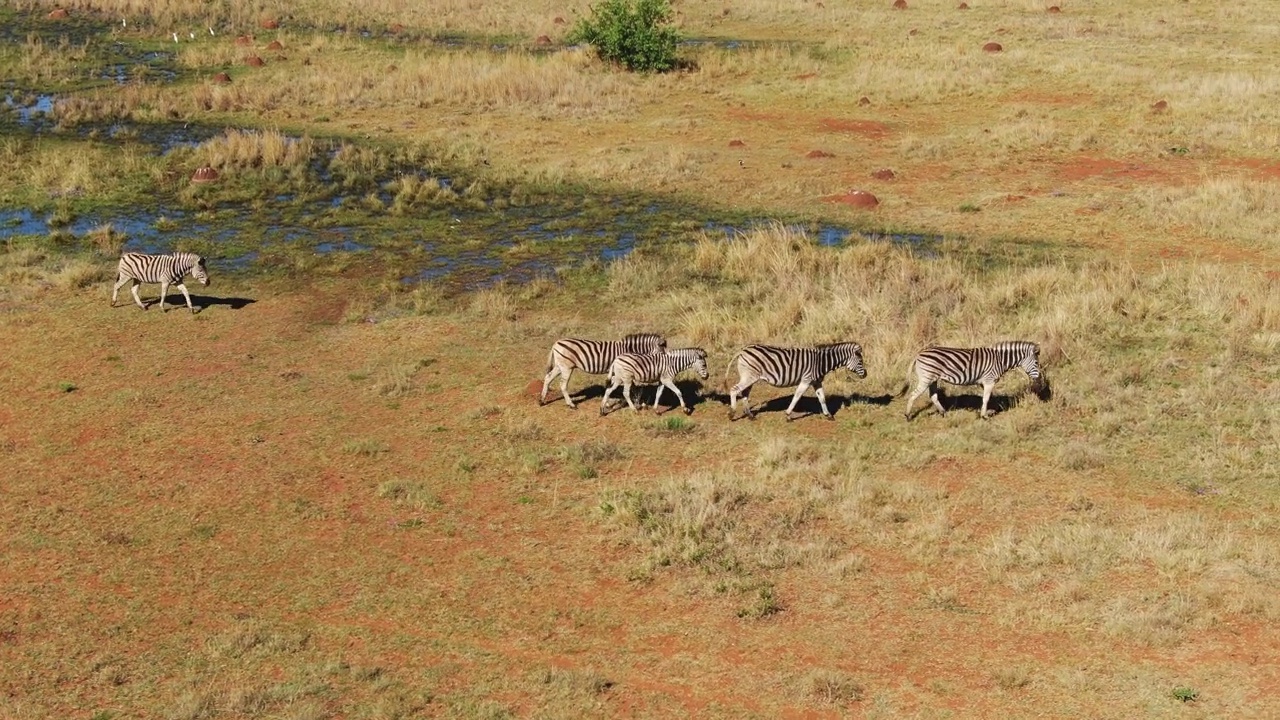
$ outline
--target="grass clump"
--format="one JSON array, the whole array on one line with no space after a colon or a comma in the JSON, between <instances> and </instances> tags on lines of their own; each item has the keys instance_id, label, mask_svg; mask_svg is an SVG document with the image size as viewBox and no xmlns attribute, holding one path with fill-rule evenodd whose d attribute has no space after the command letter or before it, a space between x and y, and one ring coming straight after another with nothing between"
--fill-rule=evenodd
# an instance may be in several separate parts
<instances>
[{"instance_id":1,"label":"grass clump","mask_svg":"<svg viewBox=\"0 0 1280 720\"><path fill-rule=\"evenodd\" d=\"M861 701L865 695L865 690L864 686L843 673L823 670L813 672L806 681L806 694L818 702L837 705L846 705L850 703Z\"/></svg>"},{"instance_id":2,"label":"grass clump","mask_svg":"<svg viewBox=\"0 0 1280 720\"><path fill-rule=\"evenodd\" d=\"M1173 689L1171 695L1177 700L1184 703L1188 703L1196 701L1200 695L1199 691L1189 686L1180 686Z\"/></svg>"},{"instance_id":3,"label":"grass clump","mask_svg":"<svg viewBox=\"0 0 1280 720\"><path fill-rule=\"evenodd\" d=\"M673 14L668 0L605 0L594 7L590 16L580 19L566 39L569 43L585 43L593 46L600 57L609 62L619 64L632 72L663 72L673 69L677 65L676 48L680 40L679 32L667 24Z\"/></svg>"}]
</instances>

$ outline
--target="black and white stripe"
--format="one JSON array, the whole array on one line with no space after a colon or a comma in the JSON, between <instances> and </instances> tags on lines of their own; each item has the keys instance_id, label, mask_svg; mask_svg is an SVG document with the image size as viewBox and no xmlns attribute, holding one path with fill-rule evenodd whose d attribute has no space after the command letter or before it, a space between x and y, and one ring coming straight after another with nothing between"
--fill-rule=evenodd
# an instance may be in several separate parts
<instances>
[{"instance_id":1,"label":"black and white stripe","mask_svg":"<svg viewBox=\"0 0 1280 720\"><path fill-rule=\"evenodd\" d=\"M572 338L560 339L553 344L548 357L546 373L540 396L540 403L545 404L547 392L551 381L558 375L562 377L561 390L566 403L572 408L576 408L567 391L568 380L576 368L586 373L600 375L608 373L613 362L620 354L627 353L649 354L666 348L666 341L662 335L652 333L631 334L618 341L589 340Z\"/></svg>"},{"instance_id":2,"label":"black and white stripe","mask_svg":"<svg viewBox=\"0 0 1280 720\"><path fill-rule=\"evenodd\" d=\"M614 389L622 385L624 398L633 411L637 409L631 398L631 384L648 384L659 383L653 406L656 412L664 388L670 388L676 395L682 409L689 415L692 411L685 403L681 393L673 380L679 373L692 366L703 380L708 379L707 354L702 348L680 348L647 354L623 353L614 360L609 371L609 384L602 399L600 414L605 415L609 398Z\"/></svg>"},{"instance_id":3,"label":"black and white stripe","mask_svg":"<svg viewBox=\"0 0 1280 720\"><path fill-rule=\"evenodd\" d=\"M159 283L161 287L160 298L160 309L165 312L165 298L169 285L174 284L181 291L190 310L195 313L190 296L183 281L186 275L190 274L203 285L209 285L205 259L197 254L180 252L171 254L155 255L136 253L126 253L121 256L118 267L118 279L112 292L112 307L116 306L118 291L126 282L133 281L131 291L138 306L145 310L147 306L141 301L138 288L141 283Z\"/></svg>"},{"instance_id":4,"label":"black and white stripe","mask_svg":"<svg viewBox=\"0 0 1280 720\"><path fill-rule=\"evenodd\" d=\"M866 378L861 346L852 341L807 348L797 348L756 345L748 346L735 355L740 381L730 389L730 419L734 419L737 397L741 393L744 403L744 414L754 420L754 413L750 410L749 391L756 382L762 380L776 387L798 386L786 413L787 421L792 420L792 412L800 397L809 386L813 387L825 417L834 419L827 407L821 383L827 374L843 365L860 378Z\"/></svg>"},{"instance_id":5,"label":"black and white stripe","mask_svg":"<svg viewBox=\"0 0 1280 720\"><path fill-rule=\"evenodd\" d=\"M937 382L941 381L956 385L983 385L983 397L980 417L989 418L988 405L992 390L1000 377L1015 367L1021 367L1034 382L1040 382L1039 345L1029 341L1007 341L990 347L970 348L929 347L919 353L912 364L915 375L915 388L907 402L905 416L910 421L912 404L928 389L933 404L941 415L946 413L937 395ZM908 376L908 387L912 380Z\"/></svg>"}]
</instances>

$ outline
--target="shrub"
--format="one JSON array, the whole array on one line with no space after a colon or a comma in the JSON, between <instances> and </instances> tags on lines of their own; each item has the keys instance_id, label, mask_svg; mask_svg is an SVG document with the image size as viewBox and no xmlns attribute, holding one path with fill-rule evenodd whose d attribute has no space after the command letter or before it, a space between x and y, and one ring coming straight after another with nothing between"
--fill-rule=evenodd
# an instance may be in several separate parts
<instances>
[{"instance_id":1,"label":"shrub","mask_svg":"<svg viewBox=\"0 0 1280 720\"><path fill-rule=\"evenodd\" d=\"M591 16L579 20L567 38L570 43L585 43L593 46L602 59L621 64L630 71L647 72L660 72L672 69L676 64L676 46L680 39L678 31L666 25L672 13L668 0L606 0L593 8Z\"/></svg>"}]
</instances>

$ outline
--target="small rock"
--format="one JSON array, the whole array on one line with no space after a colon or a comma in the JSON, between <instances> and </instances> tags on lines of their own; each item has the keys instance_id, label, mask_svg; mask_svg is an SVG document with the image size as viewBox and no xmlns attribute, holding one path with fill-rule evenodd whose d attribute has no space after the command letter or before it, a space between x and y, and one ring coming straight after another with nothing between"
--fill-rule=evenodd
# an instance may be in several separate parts
<instances>
[{"instance_id":1,"label":"small rock","mask_svg":"<svg viewBox=\"0 0 1280 720\"><path fill-rule=\"evenodd\" d=\"M1003 48L1000 43L992 42L987 42L982 48L983 52L993 53L997 53L1002 52Z\"/></svg>"}]
</instances>

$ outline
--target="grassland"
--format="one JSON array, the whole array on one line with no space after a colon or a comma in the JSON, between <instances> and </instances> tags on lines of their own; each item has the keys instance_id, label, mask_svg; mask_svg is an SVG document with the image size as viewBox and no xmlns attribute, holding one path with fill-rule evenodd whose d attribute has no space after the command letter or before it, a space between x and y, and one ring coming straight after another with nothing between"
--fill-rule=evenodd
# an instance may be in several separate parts
<instances>
[{"instance_id":1,"label":"grassland","mask_svg":"<svg viewBox=\"0 0 1280 720\"><path fill-rule=\"evenodd\" d=\"M259 246L257 233L219 241L163 223L182 245L229 257L258 248L260 263L194 290L199 315L107 307L113 257L129 238L116 226L7 237L0 256L0 585L0 718L641 717L1269 717L1280 713L1278 566L1280 327L1276 109L1268 5L1136 4L1004 2L877 4L743 2L676 6L686 34L751 42L686 46L692 69L653 78L618 74L580 49L538 46L538 34L558 41L586 3L96 2L71 4L63 41L45 3L13 3L2 58L20 96L61 92L40 135L0 115L0 203L58 219L161 199L214 226L228 207L262 208L316 230L365 222L371 250L323 259L307 247ZM728 236L684 218L619 261L569 263L543 279L467 292L398 282L419 257L395 241L449 233L443 211L542 207L549 216L607 212L611 196L706 214L787 218ZM681 380L695 413L596 415L600 379L574 379L584 409L536 403L548 345L562 335L605 337L650 329L711 352L711 381ZM867 379L836 374L825 384L837 421L781 421L788 391L758 387L759 421L728 421L720 369L744 342L813 343L848 339L866 348ZM947 391L956 412L903 421L901 391L912 354L927 343L973 344L1015 337L1039 341L1053 394L1037 398L1017 375L998 386L993 420L976 420L976 389ZM115 88L99 78L105 33L132 48L174 54ZM924 247L858 239L823 248L805 228L815 222L942 235ZM163 152L132 140L183 123L211 130ZM873 212L830 201L854 186L881 198ZM190 171L206 164L222 172L219 185L189 184ZM313 218L295 207L310 201L334 206Z\"/></svg>"}]
</instances>

